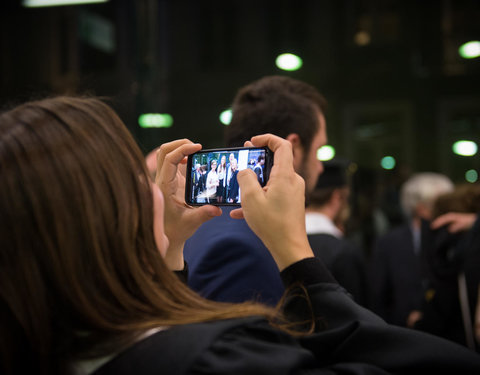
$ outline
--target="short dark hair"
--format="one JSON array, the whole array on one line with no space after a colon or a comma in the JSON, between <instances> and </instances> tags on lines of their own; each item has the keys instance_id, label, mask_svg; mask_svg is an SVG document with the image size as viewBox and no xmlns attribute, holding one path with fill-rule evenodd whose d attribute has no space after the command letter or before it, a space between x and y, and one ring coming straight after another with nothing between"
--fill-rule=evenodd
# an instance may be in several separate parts
<instances>
[{"instance_id":1,"label":"short dark hair","mask_svg":"<svg viewBox=\"0 0 480 375\"><path fill-rule=\"evenodd\" d=\"M307 205L312 206L320 207L329 202L335 190L345 188L349 186L349 182L348 169L349 163L336 160L323 162L324 168L323 173L319 176L314 190L309 194L308 198Z\"/></svg>"},{"instance_id":2,"label":"short dark hair","mask_svg":"<svg viewBox=\"0 0 480 375\"><path fill-rule=\"evenodd\" d=\"M298 134L303 147L308 153L313 138L319 128L318 112L324 114L326 107L326 101L316 88L304 82L289 77L279 76L267 76L247 85L240 89L234 99L232 109L233 114L231 124L226 128L225 139L226 145L230 147L243 146L245 141L258 134L271 133L284 138L293 133Z\"/></svg>"},{"instance_id":3,"label":"short dark hair","mask_svg":"<svg viewBox=\"0 0 480 375\"><path fill-rule=\"evenodd\" d=\"M331 187L319 188L316 189L308 195L308 199L306 203L306 206L316 207L320 207L324 205L328 202L330 201L335 190L340 188L341 187L332 186Z\"/></svg>"}]
</instances>

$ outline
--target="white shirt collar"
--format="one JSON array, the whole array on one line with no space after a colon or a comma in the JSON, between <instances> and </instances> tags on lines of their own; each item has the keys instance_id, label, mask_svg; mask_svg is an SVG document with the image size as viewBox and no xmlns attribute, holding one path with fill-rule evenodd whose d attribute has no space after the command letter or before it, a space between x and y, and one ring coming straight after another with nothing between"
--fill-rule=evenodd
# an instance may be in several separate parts
<instances>
[{"instance_id":1,"label":"white shirt collar","mask_svg":"<svg viewBox=\"0 0 480 375\"><path fill-rule=\"evenodd\" d=\"M343 234L334 224L327 216L321 213L311 212L307 212L305 217L306 221L306 228L307 234L318 234L323 233L332 235L338 238L342 238Z\"/></svg>"}]
</instances>

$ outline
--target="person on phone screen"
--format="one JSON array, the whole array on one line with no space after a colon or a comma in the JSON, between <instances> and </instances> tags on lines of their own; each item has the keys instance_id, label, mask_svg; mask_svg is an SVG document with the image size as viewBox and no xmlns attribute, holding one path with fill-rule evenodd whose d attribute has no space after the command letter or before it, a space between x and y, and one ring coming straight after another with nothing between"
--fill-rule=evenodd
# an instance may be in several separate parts
<instances>
[{"instance_id":1,"label":"person on phone screen","mask_svg":"<svg viewBox=\"0 0 480 375\"><path fill-rule=\"evenodd\" d=\"M232 169L231 167L232 161L235 157L234 153L230 153L229 155L229 159L226 168L226 177L224 181L225 191L225 195L228 196L229 192L229 187L230 181L232 174Z\"/></svg>"},{"instance_id":2,"label":"person on phone screen","mask_svg":"<svg viewBox=\"0 0 480 375\"><path fill-rule=\"evenodd\" d=\"M223 202L225 198L225 180L227 167L226 160L226 156L222 155L220 159L220 163L218 166L217 171L217 175L219 180L219 184L217 187L217 193L216 191L217 201L219 203Z\"/></svg>"},{"instance_id":3,"label":"person on phone screen","mask_svg":"<svg viewBox=\"0 0 480 375\"><path fill-rule=\"evenodd\" d=\"M193 188L193 193L192 200L196 200L196 199L198 195L201 190L201 179L202 175L201 170L201 166L198 162L195 165L194 171L192 171L192 181L194 185Z\"/></svg>"},{"instance_id":4,"label":"person on phone screen","mask_svg":"<svg viewBox=\"0 0 480 375\"><path fill-rule=\"evenodd\" d=\"M265 158L263 155L259 155L257 159L256 163L253 169L257 176L257 178L261 186L265 185L264 184L263 170L264 166Z\"/></svg>"},{"instance_id":5,"label":"person on phone screen","mask_svg":"<svg viewBox=\"0 0 480 375\"><path fill-rule=\"evenodd\" d=\"M217 188L219 184L219 181L216 169L217 169L217 160L213 159L210 163L210 170L207 175L206 182L206 193L208 201L216 201L216 198Z\"/></svg>"},{"instance_id":6,"label":"person on phone screen","mask_svg":"<svg viewBox=\"0 0 480 375\"><path fill-rule=\"evenodd\" d=\"M231 160L230 169L231 167L231 174L229 182L229 186L227 198L227 202L230 203L234 203L238 202L239 194L239 187L237 177L238 172L237 165L237 161L235 158Z\"/></svg>"}]
</instances>

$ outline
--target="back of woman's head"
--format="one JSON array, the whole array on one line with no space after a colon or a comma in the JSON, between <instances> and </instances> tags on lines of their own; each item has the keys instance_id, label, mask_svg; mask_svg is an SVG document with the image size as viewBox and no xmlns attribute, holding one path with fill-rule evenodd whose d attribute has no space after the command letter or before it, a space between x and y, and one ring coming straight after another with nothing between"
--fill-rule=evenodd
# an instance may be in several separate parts
<instances>
[{"instance_id":1,"label":"back of woman's head","mask_svg":"<svg viewBox=\"0 0 480 375\"><path fill-rule=\"evenodd\" d=\"M203 299L180 282L164 263L156 246L153 225L153 202L149 178L141 152L127 129L112 109L97 99L60 97L24 104L0 116L0 374L27 373L45 374L68 373L72 360L99 357L118 352L135 341L136 337L149 328L260 314L271 317L275 315L270 309L253 304L225 305Z\"/></svg>"},{"instance_id":2,"label":"back of woman's head","mask_svg":"<svg viewBox=\"0 0 480 375\"><path fill-rule=\"evenodd\" d=\"M84 333L86 347L90 345L88 332L94 327L107 331L123 323L122 311L129 310L129 294L137 294L135 303L148 298L135 288L145 276L148 262L155 262L156 253L152 226L153 214L149 182L141 153L123 123L109 107L96 99L87 99L61 97L25 104L0 115L0 284L0 325L2 334L0 346L0 359L7 372L9 367L20 365L19 359L26 354L38 358L22 359L44 368L41 362L49 362L48 356L67 357L68 353L52 353L51 350L82 351L81 344L69 336L68 332ZM29 354L28 348L35 348L36 354ZM14 343L25 352L19 353ZM58 345L59 340L65 340L64 345Z\"/></svg>"}]
</instances>

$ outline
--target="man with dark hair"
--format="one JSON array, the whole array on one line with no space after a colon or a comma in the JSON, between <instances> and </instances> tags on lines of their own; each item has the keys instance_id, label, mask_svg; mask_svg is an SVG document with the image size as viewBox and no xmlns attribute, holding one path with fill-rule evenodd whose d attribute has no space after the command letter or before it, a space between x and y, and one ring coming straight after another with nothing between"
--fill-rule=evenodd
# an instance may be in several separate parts
<instances>
[{"instance_id":1,"label":"man with dark hair","mask_svg":"<svg viewBox=\"0 0 480 375\"><path fill-rule=\"evenodd\" d=\"M316 157L317 150L326 143L325 100L319 92L311 85L288 77L268 76L247 85L239 90L233 101L233 115L231 123L226 129L225 140L228 147L243 146L245 141L258 134L271 133L289 140L292 145L295 171L305 179L306 194L313 190L319 175L323 169L322 164ZM229 215L230 209L223 208L223 215L213 219L203 225L186 243L184 253L189 266L189 286L205 297L219 301L236 302L255 300L275 305L283 295L284 288L272 257L261 241L250 229L244 220L232 220Z\"/></svg>"},{"instance_id":2,"label":"man with dark hair","mask_svg":"<svg viewBox=\"0 0 480 375\"><path fill-rule=\"evenodd\" d=\"M257 179L261 186L262 185L263 187L264 183L264 177L263 173L264 171L263 166L265 161L265 157L263 155L259 155L257 159L257 161L253 169L257 176Z\"/></svg>"},{"instance_id":3,"label":"man with dark hair","mask_svg":"<svg viewBox=\"0 0 480 375\"><path fill-rule=\"evenodd\" d=\"M321 164L316 157L316 150L326 143L326 126L324 114L326 107L326 101L316 88L304 82L287 77L279 76L267 76L252 83L240 89L234 99L232 120L225 133L225 141L227 147L242 147L245 141L258 134L271 133L286 139L292 143L296 172L305 179L307 193L313 189L320 171Z\"/></svg>"},{"instance_id":4,"label":"man with dark hair","mask_svg":"<svg viewBox=\"0 0 480 375\"><path fill-rule=\"evenodd\" d=\"M349 216L349 201L350 189L347 172L348 163L339 161L324 162L324 170L318 179L315 189L309 196L306 209L306 228L309 241L315 256L321 259L337 280L353 297L358 303L366 307L368 303L367 281L365 260L361 250L344 236L344 227Z\"/></svg>"}]
</instances>

